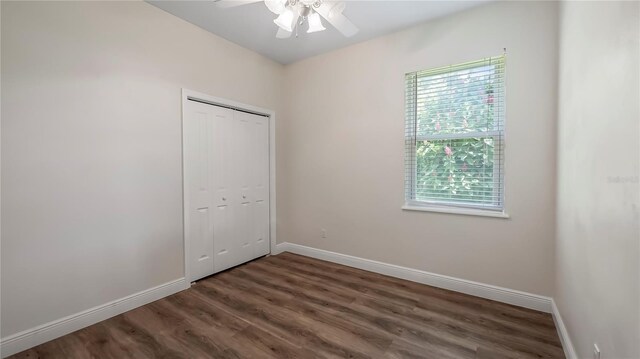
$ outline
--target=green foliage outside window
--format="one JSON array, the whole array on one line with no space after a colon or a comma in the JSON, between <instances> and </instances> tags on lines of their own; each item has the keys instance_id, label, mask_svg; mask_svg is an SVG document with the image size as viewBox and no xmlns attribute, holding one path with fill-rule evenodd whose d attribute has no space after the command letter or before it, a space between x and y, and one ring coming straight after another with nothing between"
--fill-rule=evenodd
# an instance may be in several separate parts
<instances>
[{"instance_id":1,"label":"green foliage outside window","mask_svg":"<svg viewBox=\"0 0 640 359\"><path fill-rule=\"evenodd\" d=\"M501 160L500 138L501 132L497 130L501 124L496 117L496 111L502 109L502 97L496 97L494 92L502 79L501 75L496 76L497 71L494 65L471 68L422 77L418 72L416 93L415 154L415 176L414 180L415 200L422 201L433 201L456 202L486 205L494 205L500 201L499 192L494 186L499 186L501 182L494 178L500 165L497 161Z\"/></svg>"}]
</instances>

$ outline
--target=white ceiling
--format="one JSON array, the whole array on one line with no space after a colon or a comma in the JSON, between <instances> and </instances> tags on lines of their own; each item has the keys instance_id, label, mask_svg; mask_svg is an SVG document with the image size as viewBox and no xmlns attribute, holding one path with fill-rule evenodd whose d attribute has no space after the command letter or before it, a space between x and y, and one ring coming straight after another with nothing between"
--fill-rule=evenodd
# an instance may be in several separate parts
<instances>
[{"instance_id":1,"label":"white ceiling","mask_svg":"<svg viewBox=\"0 0 640 359\"><path fill-rule=\"evenodd\" d=\"M259 2L226 9L216 6L213 1L168 1L146 0L151 4L202 28L239 45L257 52L283 64L287 64L352 44L397 31L428 20L458 12L481 4L489 0L461 1L348 1L344 13L360 30L354 37L346 38L324 20L327 30L322 32L307 34L305 29L299 33L299 38L276 39L277 26L272 22L276 16L267 9L263 2Z\"/></svg>"}]
</instances>

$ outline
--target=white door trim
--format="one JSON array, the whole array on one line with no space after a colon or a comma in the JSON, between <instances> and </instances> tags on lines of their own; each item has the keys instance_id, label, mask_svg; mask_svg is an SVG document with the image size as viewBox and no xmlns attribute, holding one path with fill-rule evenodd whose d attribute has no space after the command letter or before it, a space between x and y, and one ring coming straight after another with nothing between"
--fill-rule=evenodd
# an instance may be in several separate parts
<instances>
[{"instance_id":1,"label":"white door trim","mask_svg":"<svg viewBox=\"0 0 640 359\"><path fill-rule=\"evenodd\" d=\"M183 184L183 233L184 255L184 266L185 278L191 278L190 274L189 245L187 238L187 216L188 212L185 210L186 190L187 192L186 184L188 183L185 179L186 174L184 170L185 157L184 144L186 140L185 137L184 125L186 104L189 99L194 99L211 104L268 116L269 121L269 196L270 254L276 251L276 153L275 136L276 118L275 111L241 103L231 100L212 96L183 88L182 91L182 168L183 174L182 178Z\"/></svg>"}]
</instances>

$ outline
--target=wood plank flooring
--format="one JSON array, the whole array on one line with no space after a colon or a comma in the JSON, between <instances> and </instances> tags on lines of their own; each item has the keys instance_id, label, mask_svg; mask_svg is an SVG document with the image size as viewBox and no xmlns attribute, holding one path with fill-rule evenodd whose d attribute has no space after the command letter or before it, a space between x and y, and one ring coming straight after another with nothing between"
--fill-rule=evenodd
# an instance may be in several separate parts
<instances>
[{"instance_id":1,"label":"wood plank flooring","mask_svg":"<svg viewBox=\"0 0 640 359\"><path fill-rule=\"evenodd\" d=\"M565 358L551 315L364 271L289 253L275 256L265 257L200 281L189 289L20 353L11 358L360 358L468 358L483 359L522 358Z\"/></svg>"}]
</instances>

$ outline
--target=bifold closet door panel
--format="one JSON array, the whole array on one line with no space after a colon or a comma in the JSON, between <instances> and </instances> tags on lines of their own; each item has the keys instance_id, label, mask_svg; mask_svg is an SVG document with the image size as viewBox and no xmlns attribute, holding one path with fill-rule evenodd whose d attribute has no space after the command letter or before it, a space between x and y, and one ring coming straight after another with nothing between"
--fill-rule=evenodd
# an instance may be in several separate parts
<instances>
[{"instance_id":1,"label":"bifold closet door panel","mask_svg":"<svg viewBox=\"0 0 640 359\"><path fill-rule=\"evenodd\" d=\"M254 139L252 134L253 126L253 115L244 112L234 111L234 119L238 127L238 132L236 138L236 142L239 146L237 153L238 157L237 176L237 182L239 193L238 199L240 204L237 209L237 214L236 229L239 241L239 246L237 254L237 262L240 263L253 259L253 250L254 242L251 237L252 229L255 226L253 213L252 168L254 166L253 159L254 154L252 148Z\"/></svg>"},{"instance_id":2,"label":"bifold closet door panel","mask_svg":"<svg viewBox=\"0 0 640 359\"><path fill-rule=\"evenodd\" d=\"M217 209L214 214L214 231L212 240L214 248L214 261L215 273L241 263L241 246L242 236L238 227L238 222L240 217L239 208L241 204L239 182L242 176L240 172L244 160L243 147L239 140L242 136L242 129L235 117L236 111L226 109L228 115L217 119L211 134L214 143L213 170L213 185L215 192L215 200L217 204ZM215 108L219 107L209 105Z\"/></svg>"},{"instance_id":3,"label":"bifold closet door panel","mask_svg":"<svg viewBox=\"0 0 640 359\"><path fill-rule=\"evenodd\" d=\"M221 116L231 117L231 112L220 111L216 113L210 106L195 102L189 101L185 107L184 129L185 133L184 153L185 161L185 184L188 190L185 194L185 211L189 211L185 219L185 232L188 242L188 260L190 264L190 280L195 280L214 273L214 249L213 240L214 214L216 207L212 200L214 191L212 180L213 169L212 165L213 143L212 138L209 134L213 132L217 117Z\"/></svg>"},{"instance_id":4,"label":"bifold closet door panel","mask_svg":"<svg viewBox=\"0 0 640 359\"><path fill-rule=\"evenodd\" d=\"M254 244L253 249L253 256L254 258L268 254L270 251L270 244L269 237L270 233L269 198L269 180L270 176L269 169L269 118L262 116L253 115L252 139L253 164L251 173L253 182L253 193L252 198L254 203L253 214L254 218L253 235Z\"/></svg>"},{"instance_id":5,"label":"bifold closet door panel","mask_svg":"<svg viewBox=\"0 0 640 359\"><path fill-rule=\"evenodd\" d=\"M235 112L235 117L242 128L243 140L239 141L243 147L242 156L244 165L241 171L241 198L243 206L241 208L241 234L243 238L242 245L242 257L244 262L269 253L269 174L269 138L268 117L241 112Z\"/></svg>"}]
</instances>

